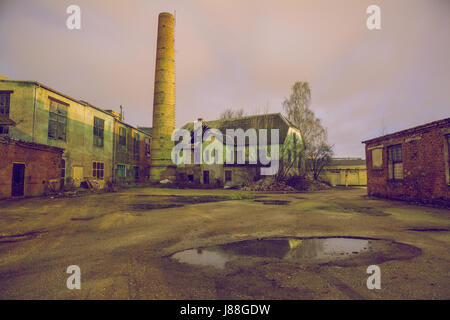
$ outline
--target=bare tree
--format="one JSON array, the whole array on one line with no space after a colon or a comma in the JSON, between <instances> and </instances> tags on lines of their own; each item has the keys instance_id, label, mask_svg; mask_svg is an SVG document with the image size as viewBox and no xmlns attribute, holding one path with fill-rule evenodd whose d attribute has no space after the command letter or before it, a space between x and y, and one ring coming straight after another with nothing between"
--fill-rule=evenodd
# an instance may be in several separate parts
<instances>
[{"instance_id":1,"label":"bare tree","mask_svg":"<svg viewBox=\"0 0 450 320\"><path fill-rule=\"evenodd\" d=\"M219 120L223 120L237 118L243 117L245 114L244 110L243 108L236 110L230 109L232 108L227 108L224 112L223 111L219 117Z\"/></svg>"},{"instance_id":2,"label":"bare tree","mask_svg":"<svg viewBox=\"0 0 450 320\"><path fill-rule=\"evenodd\" d=\"M316 158L319 154L322 156L329 155L330 159L332 155L332 147L328 143L328 138L327 131L323 126L320 119L316 118L314 112L310 109L311 99L311 91L308 82L297 82L293 85L290 97L283 102L283 109L288 119L296 126L300 129L302 135L304 146L304 153L305 161L300 163L299 169L305 176L308 172L312 172L315 180L319 177L313 172L317 171L316 165L319 164L311 160ZM328 158L326 157L318 162L320 163Z\"/></svg>"},{"instance_id":3,"label":"bare tree","mask_svg":"<svg viewBox=\"0 0 450 320\"><path fill-rule=\"evenodd\" d=\"M310 148L310 154L308 160L310 169L314 179L317 180L322 172L323 168L331 163L333 153L332 146L325 143L319 145L315 145Z\"/></svg>"}]
</instances>

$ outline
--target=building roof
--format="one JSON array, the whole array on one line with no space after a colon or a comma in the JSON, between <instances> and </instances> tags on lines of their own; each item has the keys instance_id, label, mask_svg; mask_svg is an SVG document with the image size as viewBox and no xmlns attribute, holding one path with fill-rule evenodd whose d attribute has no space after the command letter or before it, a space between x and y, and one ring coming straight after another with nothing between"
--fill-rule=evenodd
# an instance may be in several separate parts
<instances>
[{"instance_id":1,"label":"building roof","mask_svg":"<svg viewBox=\"0 0 450 320\"><path fill-rule=\"evenodd\" d=\"M14 121L7 116L3 115L5 114L0 113L0 125L13 126L17 125L16 124Z\"/></svg>"},{"instance_id":2,"label":"building roof","mask_svg":"<svg viewBox=\"0 0 450 320\"><path fill-rule=\"evenodd\" d=\"M0 136L0 143L7 144L14 144L21 147L46 151L61 153L61 155L64 151L64 149L63 148L32 142L30 142L14 139L8 136Z\"/></svg>"},{"instance_id":3,"label":"building roof","mask_svg":"<svg viewBox=\"0 0 450 320\"><path fill-rule=\"evenodd\" d=\"M357 158L333 158L329 166L342 166L361 165L366 165L366 163L365 159Z\"/></svg>"},{"instance_id":4,"label":"building roof","mask_svg":"<svg viewBox=\"0 0 450 320\"><path fill-rule=\"evenodd\" d=\"M450 127L450 118L445 118L447 119L444 119L428 123L422 125L407 129L396 132L382 136L367 140L363 141L364 144L371 143L394 138L407 135L417 134L419 133L428 131L435 128L441 128Z\"/></svg>"},{"instance_id":5,"label":"building roof","mask_svg":"<svg viewBox=\"0 0 450 320\"><path fill-rule=\"evenodd\" d=\"M268 143L270 143L270 129L278 129L280 141L284 141L290 127L299 130L280 113L273 113L271 114L255 115L229 119L221 120L204 121L203 128L215 128L220 130L222 134L226 134L226 129L242 129L245 131L252 128L259 129L268 129ZM191 131L194 129L194 122L189 122L181 128Z\"/></svg>"},{"instance_id":6,"label":"building roof","mask_svg":"<svg viewBox=\"0 0 450 320\"><path fill-rule=\"evenodd\" d=\"M138 129L148 134L148 135L152 135L152 127L144 127L138 126L137 129Z\"/></svg>"}]
</instances>

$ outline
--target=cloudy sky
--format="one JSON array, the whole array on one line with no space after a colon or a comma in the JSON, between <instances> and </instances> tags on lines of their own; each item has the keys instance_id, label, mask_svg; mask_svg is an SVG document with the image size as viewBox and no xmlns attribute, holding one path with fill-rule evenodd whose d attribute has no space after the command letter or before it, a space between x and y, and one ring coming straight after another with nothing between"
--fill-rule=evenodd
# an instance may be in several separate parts
<instances>
[{"instance_id":1,"label":"cloudy sky","mask_svg":"<svg viewBox=\"0 0 450 320\"><path fill-rule=\"evenodd\" d=\"M309 81L312 91L312 108L328 129L330 142L335 145L335 154L340 157L355 156L364 157L362 140L450 116L450 0L444 0L210 0L53 0L0 0L0 74L19 80L37 80L55 89L103 108L119 110L119 104L124 106L126 120L133 125L152 126L153 86L158 12L176 12L176 127L200 117L213 121L226 108L243 109L250 115L263 111L280 112L282 101L288 96L295 81ZM71 3L81 7L81 30L67 30L66 25L66 9ZM376 3L381 9L381 30L368 30L366 26L366 7Z\"/></svg>"}]
</instances>

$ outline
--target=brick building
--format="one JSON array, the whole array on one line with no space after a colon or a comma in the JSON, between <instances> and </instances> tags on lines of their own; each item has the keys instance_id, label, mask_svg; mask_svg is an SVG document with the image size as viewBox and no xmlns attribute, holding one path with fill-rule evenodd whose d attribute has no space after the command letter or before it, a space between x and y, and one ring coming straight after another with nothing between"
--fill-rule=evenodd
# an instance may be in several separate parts
<instances>
[{"instance_id":1,"label":"brick building","mask_svg":"<svg viewBox=\"0 0 450 320\"><path fill-rule=\"evenodd\" d=\"M63 149L34 143L13 140L3 135L0 139L0 198L31 196L39 196L44 194L48 191L59 189L64 170L61 168Z\"/></svg>"},{"instance_id":2,"label":"brick building","mask_svg":"<svg viewBox=\"0 0 450 320\"><path fill-rule=\"evenodd\" d=\"M397 199L418 201L426 203L440 203L446 205L450 205L450 177L449 166L450 128L450 118L448 118L365 141L367 176L368 195Z\"/></svg>"},{"instance_id":3,"label":"brick building","mask_svg":"<svg viewBox=\"0 0 450 320\"><path fill-rule=\"evenodd\" d=\"M102 188L110 181L119 182L144 182L149 181L150 151L151 135L124 122L122 111L120 114L112 110L105 110L84 101L76 99L36 81L22 81L0 78L0 116L13 121L17 124L9 127L0 123L0 136L6 136L14 140L18 140L56 147L64 149L63 158L65 184L79 187L85 179L95 179Z\"/></svg>"}]
</instances>

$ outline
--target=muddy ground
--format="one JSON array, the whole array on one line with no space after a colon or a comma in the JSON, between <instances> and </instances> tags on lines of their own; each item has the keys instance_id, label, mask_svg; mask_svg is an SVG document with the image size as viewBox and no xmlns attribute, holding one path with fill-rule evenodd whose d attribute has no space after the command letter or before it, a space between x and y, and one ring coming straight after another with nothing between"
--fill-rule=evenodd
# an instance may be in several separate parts
<instances>
[{"instance_id":1,"label":"muddy ground","mask_svg":"<svg viewBox=\"0 0 450 320\"><path fill-rule=\"evenodd\" d=\"M367 198L365 188L335 189L305 193L281 194L256 194L265 197L254 199L252 193L232 190L185 190L154 188L135 188L116 193L87 195L76 198L39 198L16 201L0 201L0 298L5 299L450 299L450 293L450 214L449 210L413 205L401 202ZM174 253L187 249L220 245L225 243L269 237L311 237L344 236L392 240L418 248L414 255L395 254L395 260L386 260L386 255L366 257L352 257L351 263L325 264L282 260L277 258L245 257L229 261L223 269L180 263L169 257ZM369 263L378 265L381 270L381 290L369 290L366 285L367 275L366 270ZM78 265L81 270L81 290L70 290L66 288L67 268L71 265Z\"/></svg>"}]
</instances>

